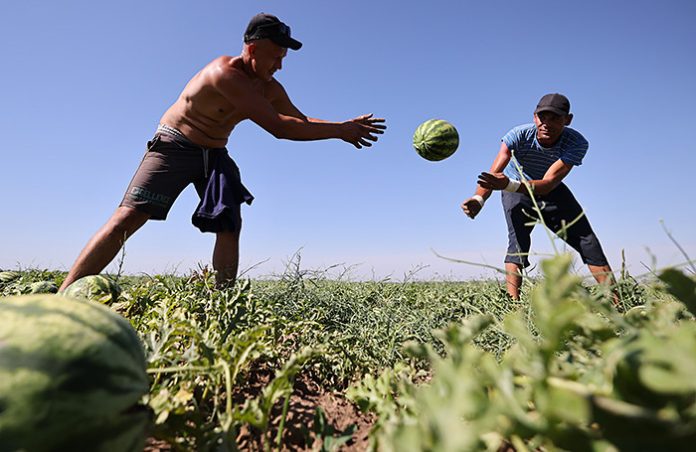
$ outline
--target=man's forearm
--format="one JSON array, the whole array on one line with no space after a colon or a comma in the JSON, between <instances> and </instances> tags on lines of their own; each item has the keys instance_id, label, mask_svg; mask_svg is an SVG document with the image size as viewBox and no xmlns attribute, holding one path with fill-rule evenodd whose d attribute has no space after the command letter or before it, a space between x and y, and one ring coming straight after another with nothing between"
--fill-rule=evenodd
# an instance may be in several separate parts
<instances>
[{"instance_id":1,"label":"man's forearm","mask_svg":"<svg viewBox=\"0 0 696 452\"><path fill-rule=\"evenodd\" d=\"M542 179L528 181L535 195L546 195L555 189L569 173L572 169L572 165L565 163L559 160L551 166ZM517 191L524 193L528 193L528 189L522 184Z\"/></svg>"},{"instance_id":2,"label":"man's forearm","mask_svg":"<svg viewBox=\"0 0 696 452\"><path fill-rule=\"evenodd\" d=\"M484 188L479 185L478 184L475 191L475 195L481 196L484 200L487 200L491 195L493 190L487 189Z\"/></svg>"},{"instance_id":3,"label":"man's forearm","mask_svg":"<svg viewBox=\"0 0 696 452\"><path fill-rule=\"evenodd\" d=\"M308 141L328 139L341 137L341 123L337 123L309 118L306 120L289 116L283 116L277 131L273 135L277 138L286 139L296 141Z\"/></svg>"},{"instance_id":4,"label":"man's forearm","mask_svg":"<svg viewBox=\"0 0 696 452\"><path fill-rule=\"evenodd\" d=\"M545 195L549 193L555 189L560 183L560 181L542 179L540 180L528 180L527 183L531 186L532 192L536 195ZM516 191L519 193L529 194L529 189L524 185L526 184L521 184Z\"/></svg>"},{"instance_id":5,"label":"man's forearm","mask_svg":"<svg viewBox=\"0 0 696 452\"><path fill-rule=\"evenodd\" d=\"M497 173L502 172L509 162L511 160L512 154L505 144L501 144L501 148L498 153L491 167L490 172L493 173ZM475 195L481 196L486 201L491 195L493 190L485 188L480 185L477 185Z\"/></svg>"}]
</instances>

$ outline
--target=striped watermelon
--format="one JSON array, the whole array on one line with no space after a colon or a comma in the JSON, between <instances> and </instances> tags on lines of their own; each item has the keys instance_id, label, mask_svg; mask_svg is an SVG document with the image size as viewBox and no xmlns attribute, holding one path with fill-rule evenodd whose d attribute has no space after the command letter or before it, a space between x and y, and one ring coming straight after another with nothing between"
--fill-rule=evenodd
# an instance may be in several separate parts
<instances>
[{"instance_id":1,"label":"striped watermelon","mask_svg":"<svg viewBox=\"0 0 696 452\"><path fill-rule=\"evenodd\" d=\"M18 272L14 271L4 271L0 272L0 284L3 283L8 283L13 281L21 276L22 275Z\"/></svg>"},{"instance_id":2,"label":"striped watermelon","mask_svg":"<svg viewBox=\"0 0 696 452\"><path fill-rule=\"evenodd\" d=\"M144 352L138 337L128 321L104 306L59 296L42 294L0 298L0 450L55 451L93 450L98 451L142 451L149 414L137 403L149 389Z\"/></svg>"},{"instance_id":3,"label":"striped watermelon","mask_svg":"<svg viewBox=\"0 0 696 452\"><path fill-rule=\"evenodd\" d=\"M117 284L107 277L100 275L91 275L80 278L71 284L63 291L59 294L73 298L82 298L106 304L110 304L117 301L122 289Z\"/></svg>"},{"instance_id":4,"label":"striped watermelon","mask_svg":"<svg viewBox=\"0 0 696 452\"><path fill-rule=\"evenodd\" d=\"M54 282L50 281L41 281L30 284L29 289L29 293L33 294L54 293L58 292L58 288Z\"/></svg>"},{"instance_id":5,"label":"striped watermelon","mask_svg":"<svg viewBox=\"0 0 696 452\"><path fill-rule=\"evenodd\" d=\"M431 119L421 124L416 130L413 137L413 146L421 157L431 161L439 161L449 157L455 152L459 144L459 137L456 128L450 123L444 120L438 119Z\"/></svg>"}]
</instances>

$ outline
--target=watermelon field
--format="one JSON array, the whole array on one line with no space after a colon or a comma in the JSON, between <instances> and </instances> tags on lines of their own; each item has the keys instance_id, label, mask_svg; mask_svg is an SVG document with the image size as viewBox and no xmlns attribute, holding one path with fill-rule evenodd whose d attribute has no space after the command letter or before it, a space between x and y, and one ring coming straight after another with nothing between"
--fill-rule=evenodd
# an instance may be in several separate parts
<instances>
[{"instance_id":1,"label":"watermelon field","mask_svg":"<svg viewBox=\"0 0 696 452\"><path fill-rule=\"evenodd\" d=\"M614 288L594 286L576 274L566 254L542 262L543 277L525 280L521 301L512 301L506 295L503 278L467 282L355 281L301 268L299 257L289 265L284 274L271 280L240 279L233 288L215 289L213 272L204 267L185 275L108 275L66 295L53 294L65 276L63 272L35 269L7 270L0 273L0 450L55 450L61 444L79 445L79 450L267 451L271 450L490 451L545 451L692 450L696 435L696 283L693 267L665 269L637 277L622 272ZM110 406L118 406L118 418L108 418L101 430L67 442L83 412L87 420ZM71 391L31 393L64 377L63 373L76 372L75 362L65 363L69 354L79 362L80 384ZM128 322L139 339L130 344L105 321L111 314ZM80 343L98 336L110 349L124 351L79 356ZM78 339L67 352L43 332L48 318L59 335ZM61 408L50 426L40 418ZM621 303L614 307L610 288L617 292ZM21 376L28 369L44 379ZM69 315L62 312L58 305L71 307Z\"/></svg>"}]
</instances>

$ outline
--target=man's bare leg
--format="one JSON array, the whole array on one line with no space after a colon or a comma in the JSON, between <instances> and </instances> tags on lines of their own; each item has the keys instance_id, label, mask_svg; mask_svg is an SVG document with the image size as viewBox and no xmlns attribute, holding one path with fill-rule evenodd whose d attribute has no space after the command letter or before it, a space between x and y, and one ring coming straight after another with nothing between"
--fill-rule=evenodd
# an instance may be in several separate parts
<instances>
[{"instance_id":1,"label":"man's bare leg","mask_svg":"<svg viewBox=\"0 0 696 452\"><path fill-rule=\"evenodd\" d=\"M588 267L598 284L603 284L606 282L611 285L614 281L613 274L611 269L608 265L598 266L592 265L588 265Z\"/></svg>"},{"instance_id":2,"label":"man's bare leg","mask_svg":"<svg viewBox=\"0 0 696 452\"><path fill-rule=\"evenodd\" d=\"M219 287L229 287L233 285L236 279L238 269L239 255L239 239L240 235L239 231L234 232L226 231L217 233L213 256L213 267L216 271L216 285Z\"/></svg>"},{"instance_id":3,"label":"man's bare leg","mask_svg":"<svg viewBox=\"0 0 696 452\"><path fill-rule=\"evenodd\" d=\"M615 285L616 281L614 277L613 273L609 265L597 266L588 264L588 267L598 284L602 285L605 284L609 286ZM615 289L616 288L612 288L612 296L614 305L618 306L620 302L618 295Z\"/></svg>"},{"instance_id":4,"label":"man's bare leg","mask_svg":"<svg viewBox=\"0 0 696 452\"><path fill-rule=\"evenodd\" d=\"M129 237L149 219L150 215L139 211L133 208L121 206L114 213L90 240L83 249L70 270L59 290L65 289L74 281L84 276L98 274L111 262L118 253L125 239Z\"/></svg>"},{"instance_id":5,"label":"man's bare leg","mask_svg":"<svg viewBox=\"0 0 696 452\"><path fill-rule=\"evenodd\" d=\"M515 263L505 262L506 276L507 290L509 294L513 300L519 300L520 289L522 282L521 269L521 265Z\"/></svg>"}]
</instances>

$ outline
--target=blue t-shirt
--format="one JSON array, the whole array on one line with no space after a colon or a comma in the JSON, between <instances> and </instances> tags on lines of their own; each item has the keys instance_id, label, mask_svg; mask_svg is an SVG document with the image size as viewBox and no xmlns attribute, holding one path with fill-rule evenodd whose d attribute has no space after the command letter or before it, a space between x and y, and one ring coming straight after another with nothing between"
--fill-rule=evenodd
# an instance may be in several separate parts
<instances>
[{"instance_id":1,"label":"blue t-shirt","mask_svg":"<svg viewBox=\"0 0 696 452\"><path fill-rule=\"evenodd\" d=\"M514 163L515 158L527 180L541 180L551 165L560 159L565 163L575 166L580 166L589 146L588 141L577 131L569 127L565 127L557 143L552 148L545 148L538 143L536 125L532 123L515 127L501 139L513 153L513 158L504 170L504 174L512 179L521 180L519 172Z\"/></svg>"}]
</instances>

